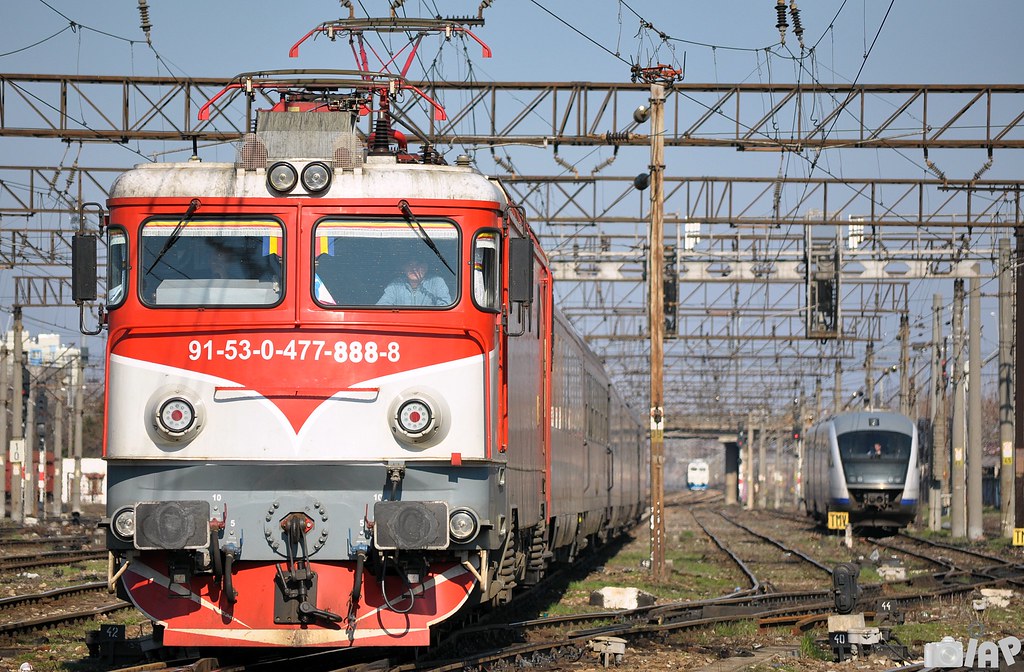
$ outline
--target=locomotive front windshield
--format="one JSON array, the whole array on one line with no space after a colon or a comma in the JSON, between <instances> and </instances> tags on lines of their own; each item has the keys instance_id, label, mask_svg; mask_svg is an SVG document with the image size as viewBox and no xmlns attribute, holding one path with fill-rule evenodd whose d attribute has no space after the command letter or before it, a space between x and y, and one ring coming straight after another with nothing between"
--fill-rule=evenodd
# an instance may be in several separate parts
<instances>
[{"instance_id":1,"label":"locomotive front windshield","mask_svg":"<svg viewBox=\"0 0 1024 672\"><path fill-rule=\"evenodd\" d=\"M174 219L152 219L143 226L141 234L141 278L140 287L142 302L152 306L236 306L275 305L282 298L284 289L283 260L283 228L277 220Z\"/></svg>"},{"instance_id":2,"label":"locomotive front windshield","mask_svg":"<svg viewBox=\"0 0 1024 672\"><path fill-rule=\"evenodd\" d=\"M904 433L885 431L858 431L837 435L840 454L848 483L855 484L903 484L905 478L911 450L912 436Z\"/></svg>"},{"instance_id":3,"label":"locomotive front windshield","mask_svg":"<svg viewBox=\"0 0 1024 672\"><path fill-rule=\"evenodd\" d=\"M379 308L400 307L435 309L451 307L458 299L460 258L459 249L459 230L453 223L445 221L365 220L323 220L317 226L314 233L315 274L313 292L318 303L324 306Z\"/></svg>"}]
</instances>

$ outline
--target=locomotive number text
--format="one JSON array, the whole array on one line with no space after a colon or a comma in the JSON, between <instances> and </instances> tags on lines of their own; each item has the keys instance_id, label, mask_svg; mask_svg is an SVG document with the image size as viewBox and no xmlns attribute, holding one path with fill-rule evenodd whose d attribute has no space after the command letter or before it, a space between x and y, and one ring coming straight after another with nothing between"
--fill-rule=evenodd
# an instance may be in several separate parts
<instances>
[{"instance_id":1,"label":"locomotive number text","mask_svg":"<svg viewBox=\"0 0 1024 672\"><path fill-rule=\"evenodd\" d=\"M219 359L246 361L252 359L270 360L277 358L306 361L327 361L375 364L380 361L396 362L400 360L399 343L392 341L380 346L376 341L341 341L331 342L319 340L293 339L282 345L268 339L255 343L246 339L227 339L222 343L217 343L212 340L196 340L190 340L188 345L189 359L193 361Z\"/></svg>"}]
</instances>

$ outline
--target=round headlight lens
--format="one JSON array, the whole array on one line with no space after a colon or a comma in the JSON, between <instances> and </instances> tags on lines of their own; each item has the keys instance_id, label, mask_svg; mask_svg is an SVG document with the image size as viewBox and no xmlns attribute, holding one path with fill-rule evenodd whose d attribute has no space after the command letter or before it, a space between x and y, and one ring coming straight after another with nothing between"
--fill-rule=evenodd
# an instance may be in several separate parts
<instances>
[{"instance_id":1,"label":"round headlight lens","mask_svg":"<svg viewBox=\"0 0 1024 672\"><path fill-rule=\"evenodd\" d=\"M428 403L418 399L413 399L406 402L400 406L397 416L397 420L400 427L403 431L409 434L418 434L423 432L430 426L432 418L432 413Z\"/></svg>"},{"instance_id":2,"label":"round headlight lens","mask_svg":"<svg viewBox=\"0 0 1024 672\"><path fill-rule=\"evenodd\" d=\"M301 178L303 186L311 193L318 193L325 190L330 186L331 180L331 170L325 163L319 162L312 162L305 166L302 171Z\"/></svg>"},{"instance_id":3,"label":"round headlight lens","mask_svg":"<svg viewBox=\"0 0 1024 672\"><path fill-rule=\"evenodd\" d=\"M133 508L126 508L120 510L114 515L112 523L112 530L117 537L125 541L129 541L134 538L135 530L135 513Z\"/></svg>"},{"instance_id":4,"label":"round headlight lens","mask_svg":"<svg viewBox=\"0 0 1024 672\"><path fill-rule=\"evenodd\" d=\"M452 512L449 522L449 531L452 539L460 543L464 543L474 538L478 531L478 522L476 517L469 509L459 509Z\"/></svg>"},{"instance_id":5,"label":"round headlight lens","mask_svg":"<svg viewBox=\"0 0 1024 672\"><path fill-rule=\"evenodd\" d=\"M298 180L298 176L295 168L290 164L283 162L273 164L268 173L268 183L271 188L280 192L290 192L296 185Z\"/></svg>"},{"instance_id":6,"label":"round headlight lens","mask_svg":"<svg viewBox=\"0 0 1024 672\"><path fill-rule=\"evenodd\" d=\"M157 417L163 429L172 434L180 434L189 430L195 421L195 411L192 405L185 399L179 397L167 400L160 408Z\"/></svg>"}]
</instances>

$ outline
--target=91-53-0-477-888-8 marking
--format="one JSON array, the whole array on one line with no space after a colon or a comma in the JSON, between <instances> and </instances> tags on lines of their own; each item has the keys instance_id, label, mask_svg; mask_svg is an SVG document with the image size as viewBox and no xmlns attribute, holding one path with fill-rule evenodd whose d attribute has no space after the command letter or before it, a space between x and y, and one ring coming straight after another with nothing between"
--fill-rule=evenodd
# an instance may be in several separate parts
<instances>
[{"instance_id":1,"label":"91-53-0-477-888-8 marking","mask_svg":"<svg viewBox=\"0 0 1024 672\"><path fill-rule=\"evenodd\" d=\"M340 341L330 342L321 340L295 339L290 340L280 349L271 339L265 339L256 348L248 339L227 339L220 348L211 338L204 341L194 339L188 343L189 359L193 361L204 360L209 361L217 357L228 361L237 360L246 361L253 358L268 360L278 357L294 360L328 361L372 364L385 361L393 363L400 361L400 345L392 340L382 347L374 341Z\"/></svg>"}]
</instances>

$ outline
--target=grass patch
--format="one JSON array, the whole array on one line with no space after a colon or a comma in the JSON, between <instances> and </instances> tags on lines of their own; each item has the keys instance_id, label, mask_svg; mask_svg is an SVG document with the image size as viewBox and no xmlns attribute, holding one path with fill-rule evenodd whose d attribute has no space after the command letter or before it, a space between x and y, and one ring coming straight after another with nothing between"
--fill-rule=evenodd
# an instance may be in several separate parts
<instances>
[{"instance_id":1,"label":"grass patch","mask_svg":"<svg viewBox=\"0 0 1024 672\"><path fill-rule=\"evenodd\" d=\"M892 632L907 646L912 648L923 647L924 643L941 641L942 637L952 635L950 624L945 622L937 621L935 622L910 623L894 626Z\"/></svg>"},{"instance_id":2,"label":"grass patch","mask_svg":"<svg viewBox=\"0 0 1024 672\"><path fill-rule=\"evenodd\" d=\"M829 662L833 661L833 654L830 648L828 649L819 644L815 636L811 633L805 633L800 641L800 657Z\"/></svg>"}]
</instances>

